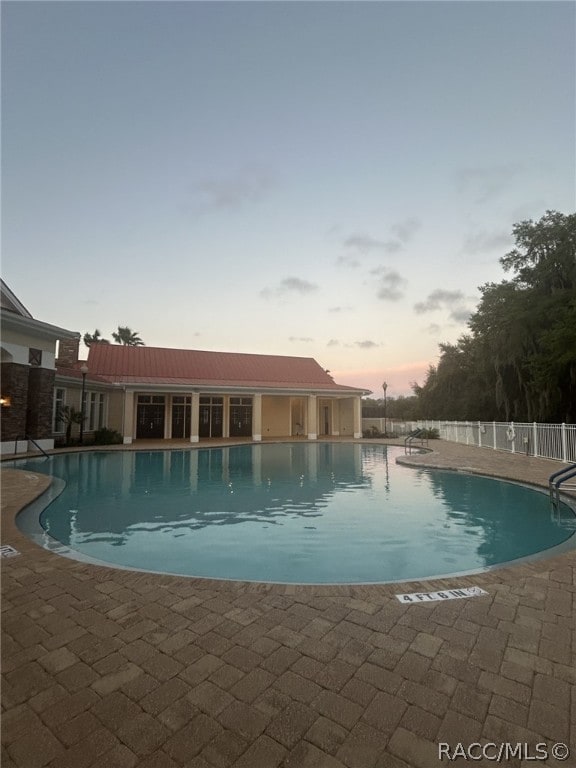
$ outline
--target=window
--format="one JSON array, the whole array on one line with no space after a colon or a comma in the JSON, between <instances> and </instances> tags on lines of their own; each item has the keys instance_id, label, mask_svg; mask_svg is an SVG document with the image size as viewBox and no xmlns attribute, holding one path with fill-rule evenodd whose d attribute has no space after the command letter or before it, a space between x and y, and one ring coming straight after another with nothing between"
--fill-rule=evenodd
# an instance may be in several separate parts
<instances>
[{"instance_id":1,"label":"window","mask_svg":"<svg viewBox=\"0 0 576 768\"><path fill-rule=\"evenodd\" d=\"M191 397L189 396L173 396L172 399L173 404L191 404Z\"/></svg>"},{"instance_id":2,"label":"window","mask_svg":"<svg viewBox=\"0 0 576 768\"><path fill-rule=\"evenodd\" d=\"M66 390L62 388L56 388L54 392L54 407L53 412L54 416L53 423L53 430L55 434L61 434L65 432L65 424L62 418L62 410L65 405L66 396Z\"/></svg>"},{"instance_id":3,"label":"window","mask_svg":"<svg viewBox=\"0 0 576 768\"><path fill-rule=\"evenodd\" d=\"M85 396L85 408L84 412L86 417L86 427L87 431L94 431L105 426L105 419L106 415L105 411L106 397L103 393L88 392Z\"/></svg>"},{"instance_id":4,"label":"window","mask_svg":"<svg viewBox=\"0 0 576 768\"><path fill-rule=\"evenodd\" d=\"M165 395L137 395L137 402L140 404L165 404Z\"/></svg>"},{"instance_id":5,"label":"window","mask_svg":"<svg viewBox=\"0 0 576 768\"><path fill-rule=\"evenodd\" d=\"M99 396L99 414L98 427L101 428L105 426L105 396L102 392Z\"/></svg>"},{"instance_id":6,"label":"window","mask_svg":"<svg viewBox=\"0 0 576 768\"><path fill-rule=\"evenodd\" d=\"M29 365L39 367L42 363L42 351L37 349L29 348Z\"/></svg>"}]
</instances>

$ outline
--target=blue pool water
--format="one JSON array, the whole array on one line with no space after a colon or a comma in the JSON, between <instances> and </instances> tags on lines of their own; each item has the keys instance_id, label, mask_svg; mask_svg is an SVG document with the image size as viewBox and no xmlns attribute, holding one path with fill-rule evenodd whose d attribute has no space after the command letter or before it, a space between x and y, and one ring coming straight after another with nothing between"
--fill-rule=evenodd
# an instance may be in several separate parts
<instances>
[{"instance_id":1,"label":"blue pool water","mask_svg":"<svg viewBox=\"0 0 576 768\"><path fill-rule=\"evenodd\" d=\"M565 542L574 534L574 511L562 504L559 520L552 518L547 495L524 486L460 473L409 468L394 463L401 448L343 443L290 443L174 451L117 451L63 454L46 459L15 462L14 467L48 473L65 481L64 490L41 512L42 542L52 547L55 539L81 556L137 569L202 577L297 583L359 583L401 581L475 571L538 553ZM30 516L38 511L19 516L21 527L30 533Z\"/></svg>"}]
</instances>

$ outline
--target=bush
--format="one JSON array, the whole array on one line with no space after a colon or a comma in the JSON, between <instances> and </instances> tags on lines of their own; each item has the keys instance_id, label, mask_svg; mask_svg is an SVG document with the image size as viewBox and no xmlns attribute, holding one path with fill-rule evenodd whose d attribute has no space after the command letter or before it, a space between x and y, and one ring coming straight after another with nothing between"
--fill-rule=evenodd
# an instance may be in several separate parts
<instances>
[{"instance_id":1,"label":"bush","mask_svg":"<svg viewBox=\"0 0 576 768\"><path fill-rule=\"evenodd\" d=\"M394 432L390 432L384 433L379 430L376 426L372 426L367 429L363 431L363 437L368 439L385 438L398 438L398 434Z\"/></svg>"},{"instance_id":2,"label":"bush","mask_svg":"<svg viewBox=\"0 0 576 768\"><path fill-rule=\"evenodd\" d=\"M426 429L423 429L421 434L418 435L418 438L427 439L439 439L439 433L438 429L434 428L430 428Z\"/></svg>"},{"instance_id":3,"label":"bush","mask_svg":"<svg viewBox=\"0 0 576 768\"><path fill-rule=\"evenodd\" d=\"M124 441L122 435L116 430L105 428L101 428L94 432L94 445L101 445L120 444Z\"/></svg>"}]
</instances>

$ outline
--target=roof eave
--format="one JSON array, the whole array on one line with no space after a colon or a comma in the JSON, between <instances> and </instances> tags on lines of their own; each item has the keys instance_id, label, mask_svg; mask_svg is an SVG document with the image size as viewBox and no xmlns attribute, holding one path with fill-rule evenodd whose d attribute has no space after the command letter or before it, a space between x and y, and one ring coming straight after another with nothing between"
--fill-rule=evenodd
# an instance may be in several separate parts
<instances>
[{"instance_id":1,"label":"roof eave","mask_svg":"<svg viewBox=\"0 0 576 768\"><path fill-rule=\"evenodd\" d=\"M79 333L43 322L30 317L26 317L14 313L2 308L0 311L0 315L2 327L23 332L32 332L41 337L49 340L56 341L60 339L70 339L81 338Z\"/></svg>"}]
</instances>

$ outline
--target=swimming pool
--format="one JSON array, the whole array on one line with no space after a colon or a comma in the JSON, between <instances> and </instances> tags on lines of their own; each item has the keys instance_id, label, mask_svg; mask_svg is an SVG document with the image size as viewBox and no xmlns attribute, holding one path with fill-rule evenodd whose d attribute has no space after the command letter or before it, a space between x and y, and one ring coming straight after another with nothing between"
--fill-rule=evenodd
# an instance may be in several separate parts
<instances>
[{"instance_id":1,"label":"swimming pool","mask_svg":"<svg viewBox=\"0 0 576 768\"><path fill-rule=\"evenodd\" d=\"M116 566L199 577L290 583L373 583L404 581L475 572L573 542L575 513L563 503L558 520L552 518L547 495L521 485L455 472L410 468L394 462L402 449L383 445L321 442L248 445L190 450L82 452L14 462L13 467L50 474L61 479L47 496L17 517L18 526L41 544L63 554Z\"/></svg>"}]
</instances>

